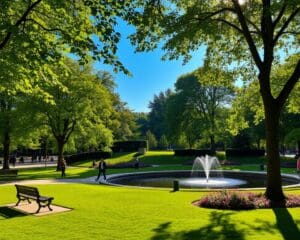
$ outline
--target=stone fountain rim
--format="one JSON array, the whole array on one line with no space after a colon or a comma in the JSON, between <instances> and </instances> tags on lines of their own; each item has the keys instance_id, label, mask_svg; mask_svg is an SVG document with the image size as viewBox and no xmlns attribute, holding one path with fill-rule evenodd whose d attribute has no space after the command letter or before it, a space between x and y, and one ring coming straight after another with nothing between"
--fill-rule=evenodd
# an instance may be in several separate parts
<instances>
[{"instance_id":1,"label":"stone fountain rim","mask_svg":"<svg viewBox=\"0 0 300 240\"><path fill-rule=\"evenodd\" d=\"M191 172L191 170L165 170L161 171L149 171L137 172L123 173L113 174L107 175L107 180L102 179L98 182L107 185L122 187L136 188L141 189L151 189L170 190L170 188L158 187L151 187L127 185L118 184L110 182L108 181L117 178L129 176L140 175L155 173L155 174L160 173L170 173L187 172ZM267 175L267 172L255 171L247 171L227 170L211 170L215 172L232 173L247 173L252 174ZM298 176L293 174L281 174L282 177L293 178L291 179L298 180L299 182L299 183L283 186L281 187L285 188L289 188L300 187L300 183L300 180ZM216 188L212 189L199 189L194 188L192 189L183 189L180 191L214 191L221 190ZM267 188L263 187L257 187L255 188L243 188L233 189L236 190L242 191L249 190L264 190ZM224 191L224 188L220 189Z\"/></svg>"}]
</instances>

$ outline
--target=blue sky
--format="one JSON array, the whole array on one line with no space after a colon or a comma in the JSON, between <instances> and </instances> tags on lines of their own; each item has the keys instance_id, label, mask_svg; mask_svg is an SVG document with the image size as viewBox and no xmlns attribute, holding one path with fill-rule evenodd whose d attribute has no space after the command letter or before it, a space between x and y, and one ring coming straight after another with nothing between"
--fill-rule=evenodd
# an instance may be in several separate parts
<instances>
[{"instance_id":1,"label":"blue sky","mask_svg":"<svg viewBox=\"0 0 300 240\"><path fill-rule=\"evenodd\" d=\"M129 108L136 112L147 112L149 111L148 107L149 101L153 100L154 94L159 94L160 91L164 91L169 88L173 88L176 80L179 76L194 70L203 64L204 54L204 49L202 48L195 52L192 59L187 64L183 65L181 60L175 61L162 61L161 58L163 54L162 50L158 49L152 52L140 53L134 53L134 48L126 37L134 30L123 23L119 23L117 30L122 34L122 38L120 42L117 55L126 68L133 74L132 78L122 73L114 74L111 66L104 65L99 62L95 64L95 68L109 71L114 77L117 84L116 92L121 96L122 101L127 102Z\"/></svg>"}]
</instances>

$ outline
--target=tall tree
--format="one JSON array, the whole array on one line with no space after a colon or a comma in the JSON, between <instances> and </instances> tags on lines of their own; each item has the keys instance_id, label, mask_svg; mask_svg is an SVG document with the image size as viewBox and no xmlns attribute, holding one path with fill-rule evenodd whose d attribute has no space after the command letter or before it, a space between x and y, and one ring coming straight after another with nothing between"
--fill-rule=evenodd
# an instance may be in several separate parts
<instances>
[{"instance_id":1,"label":"tall tree","mask_svg":"<svg viewBox=\"0 0 300 240\"><path fill-rule=\"evenodd\" d=\"M282 58L299 51L300 5L299 0L280 0L276 1L266 0L231 0L215 1L201 0L197 1L181 0L157 1L150 0L146 1L136 0L138 8L135 19L131 21L136 27L137 31L131 38L133 43L137 45L137 50L150 50L158 46L160 40L165 39L166 41L163 48L167 51L166 57L176 59L183 55L187 61L190 57L189 51L197 49L202 44L206 44L211 51L209 57L225 60L222 64L235 62L247 65L248 69L254 66L264 107L264 111L266 131L266 148L268 164L266 196L272 201L282 201L286 198L283 193L280 169L279 146L279 115L285 103L299 79L300 73L300 62L299 57L293 66L290 75L280 81L281 88L277 95L271 91L271 77L273 68L280 53ZM282 49L287 50L283 55Z\"/></svg>"},{"instance_id":2,"label":"tall tree","mask_svg":"<svg viewBox=\"0 0 300 240\"><path fill-rule=\"evenodd\" d=\"M105 122L111 114L112 109L111 96L106 88L102 85L97 76L93 74L88 66L82 68L75 62L69 59L65 59L62 64L58 64L51 67L53 71L59 79L58 84L49 84L42 87L52 96L53 102L40 101L36 103L41 112L45 115L45 123L50 129L57 143L58 157L58 167L63 158L64 148L71 138L71 136L77 134L76 138L85 143L82 147L90 145L97 146L100 142L104 142L109 146L112 142L112 132L106 127Z\"/></svg>"},{"instance_id":3,"label":"tall tree","mask_svg":"<svg viewBox=\"0 0 300 240\"><path fill-rule=\"evenodd\" d=\"M161 136L167 132L166 113L166 103L168 98L171 94L172 93L170 89L168 89L168 90L164 92L160 92L158 95L154 95L154 99L149 103L149 107L150 111L148 115L149 127L150 131L155 135L156 139L160 139Z\"/></svg>"},{"instance_id":4,"label":"tall tree","mask_svg":"<svg viewBox=\"0 0 300 240\"><path fill-rule=\"evenodd\" d=\"M176 115L181 117L182 130L187 133L186 136L188 141L192 143L190 138L193 138L195 143L197 136L194 137L193 131L197 134L201 133L202 137L206 137L210 139L211 152L215 152L216 135L220 133L218 131L220 123L224 121L221 109L225 106L229 104L233 93L230 86L226 87L215 85L212 82L218 78L227 78L224 76L230 77L230 74L223 72L223 76L217 69L212 70L208 68L203 67L193 73L180 77L175 84L176 90L175 97L176 95L177 100L174 106L177 109L183 109ZM206 80L207 78L211 79L211 85L208 85Z\"/></svg>"},{"instance_id":5,"label":"tall tree","mask_svg":"<svg viewBox=\"0 0 300 240\"><path fill-rule=\"evenodd\" d=\"M157 146L157 141L154 134L149 130L146 132L146 138L148 142L148 145L149 149L155 149Z\"/></svg>"},{"instance_id":6,"label":"tall tree","mask_svg":"<svg viewBox=\"0 0 300 240\"><path fill-rule=\"evenodd\" d=\"M134 113L134 120L136 124L136 128L134 132L134 137L138 139L139 138L146 136L146 132L150 129L149 128L148 114L143 112L136 112L138 113Z\"/></svg>"}]
</instances>

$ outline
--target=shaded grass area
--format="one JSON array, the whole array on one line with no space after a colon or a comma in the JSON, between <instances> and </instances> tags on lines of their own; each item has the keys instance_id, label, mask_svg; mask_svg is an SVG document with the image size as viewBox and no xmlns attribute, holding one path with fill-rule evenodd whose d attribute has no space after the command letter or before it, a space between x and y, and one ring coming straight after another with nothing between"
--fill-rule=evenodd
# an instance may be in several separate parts
<instances>
[{"instance_id":1,"label":"shaded grass area","mask_svg":"<svg viewBox=\"0 0 300 240\"><path fill-rule=\"evenodd\" d=\"M214 210L195 207L190 203L204 195L204 192L178 192L172 193L168 191L156 190L147 190L96 185L80 184L61 184L57 185L42 185L38 186L41 192L46 195L54 196L54 203L75 209L73 211L40 217L30 216L5 218L0 215L1 240L21 239L42 239L46 240L55 239L73 240L80 239L93 239L98 238L104 240L108 239L157 240L171 239L178 240L196 240L200 239L215 240L253 240L278 239L293 240L300 239L300 209L268 209L245 211L230 211ZM15 190L13 186L0 186L0 205L15 202ZM300 194L300 189L290 191L295 194Z\"/></svg>"}]
</instances>

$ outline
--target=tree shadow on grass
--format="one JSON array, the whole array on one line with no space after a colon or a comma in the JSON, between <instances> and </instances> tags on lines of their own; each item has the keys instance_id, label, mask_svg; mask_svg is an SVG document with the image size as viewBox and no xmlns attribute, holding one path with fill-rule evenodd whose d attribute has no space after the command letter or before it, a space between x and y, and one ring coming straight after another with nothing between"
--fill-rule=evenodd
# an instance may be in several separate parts
<instances>
[{"instance_id":1,"label":"tree shadow on grass","mask_svg":"<svg viewBox=\"0 0 300 240\"><path fill-rule=\"evenodd\" d=\"M9 207L3 206L4 207L0 207L0 220L8 219L16 217L21 217L26 216L26 214L19 211L13 209Z\"/></svg>"},{"instance_id":2,"label":"tree shadow on grass","mask_svg":"<svg viewBox=\"0 0 300 240\"><path fill-rule=\"evenodd\" d=\"M273 208L273 211L276 217L277 224L276 222L276 224L278 229L281 233L285 240L293 240L300 239L300 232L293 218L289 212L288 209L284 208Z\"/></svg>"},{"instance_id":3,"label":"tree shadow on grass","mask_svg":"<svg viewBox=\"0 0 300 240\"><path fill-rule=\"evenodd\" d=\"M156 228L152 230L156 233L150 240L162 240L166 239L183 240L203 239L210 240L245 240L245 232L241 229L237 229L235 224L231 221L230 216L234 213L222 213L214 211L210 216L210 222L209 224L198 229L189 231L173 232L170 231L171 222L166 222L161 224Z\"/></svg>"}]
</instances>

